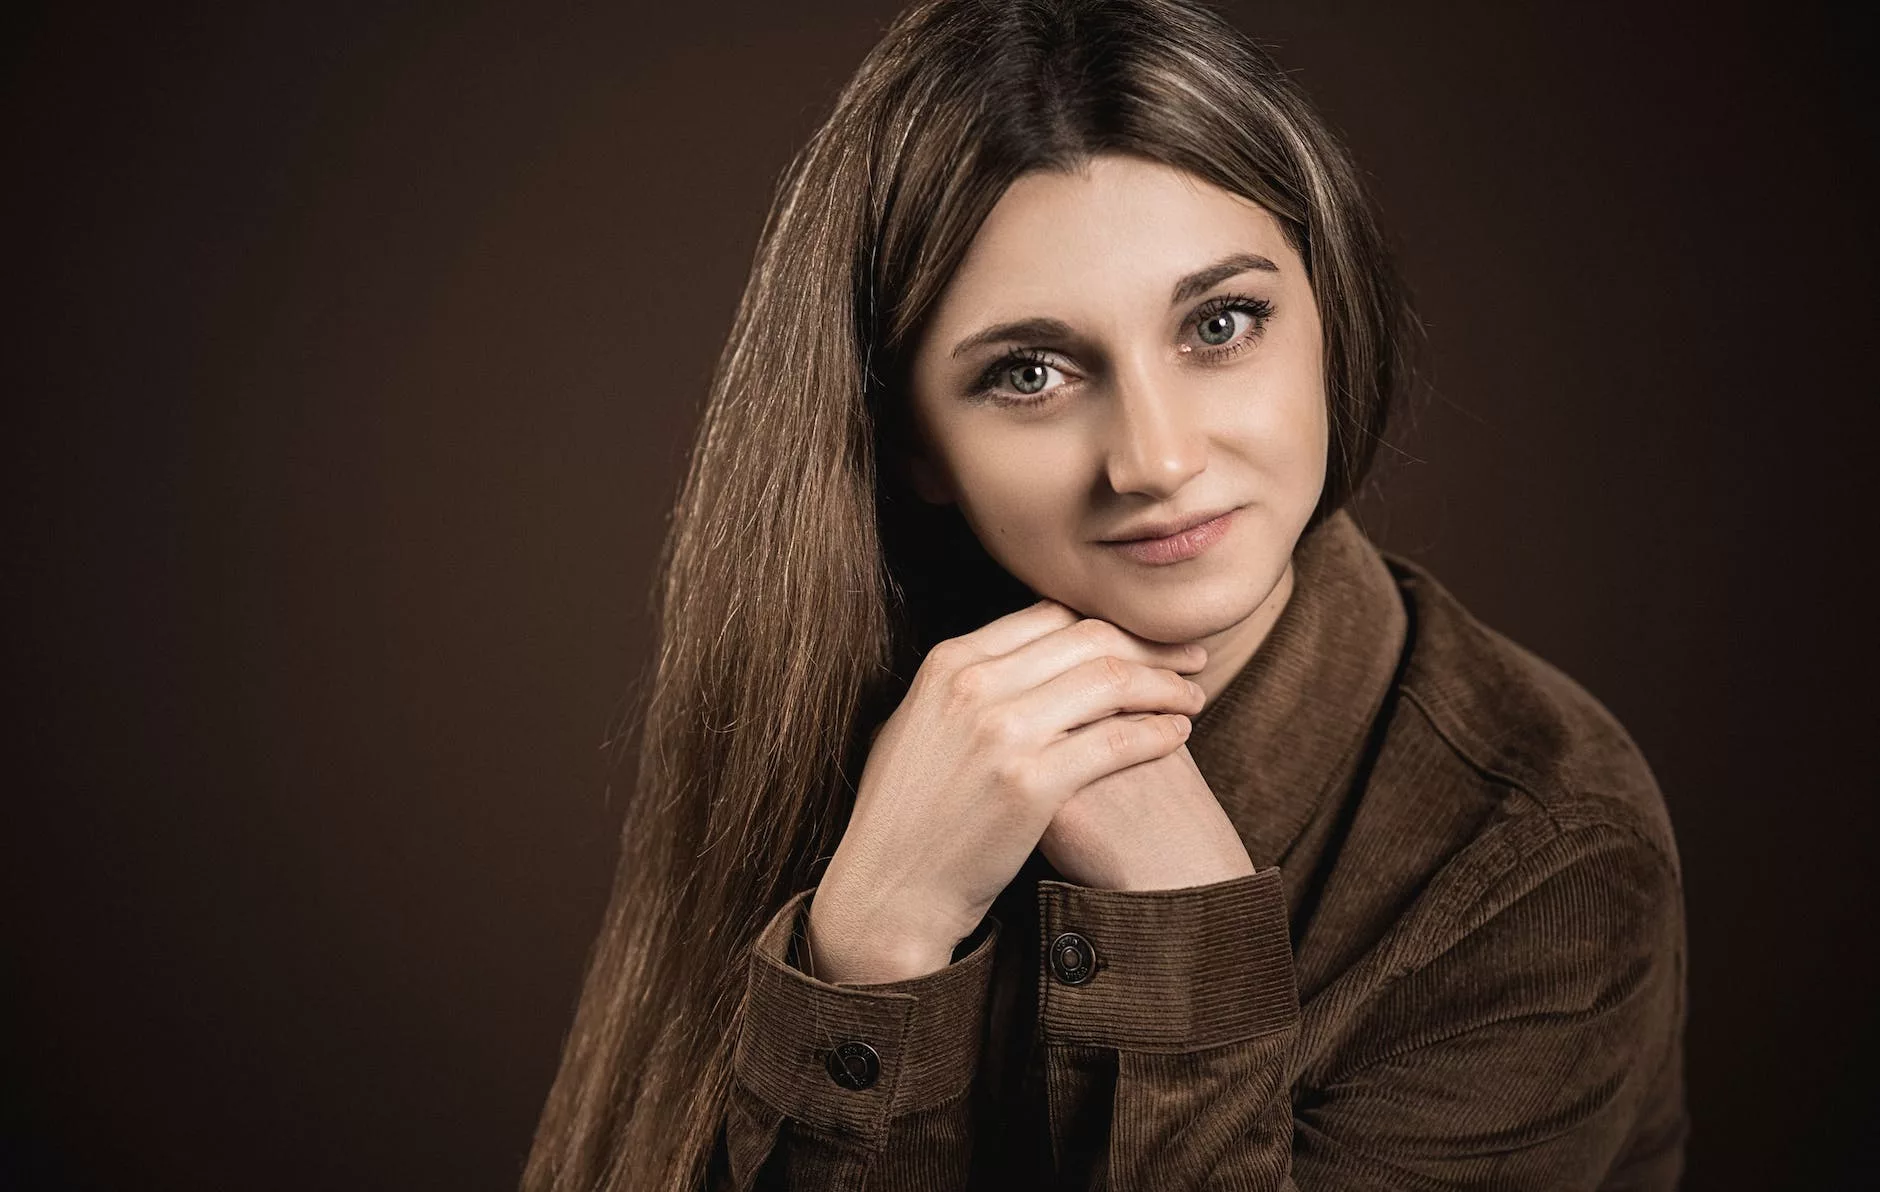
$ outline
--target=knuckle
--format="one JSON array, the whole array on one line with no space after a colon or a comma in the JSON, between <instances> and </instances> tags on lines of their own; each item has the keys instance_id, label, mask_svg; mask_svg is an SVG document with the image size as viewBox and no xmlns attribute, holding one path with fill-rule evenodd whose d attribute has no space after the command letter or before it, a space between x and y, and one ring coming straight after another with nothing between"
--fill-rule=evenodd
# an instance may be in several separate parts
<instances>
[{"instance_id":1,"label":"knuckle","mask_svg":"<svg viewBox=\"0 0 1880 1192\"><path fill-rule=\"evenodd\" d=\"M1120 720L1114 720L1105 726L1102 735L1102 745L1108 758L1118 760L1132 754L1136 736L1133 726L1136 722Z\"/></svg>"},{"instance_id":2,"label":"knuckle","mask_svg":"<svg viewBox=\"0 0 1880 1192\"><path fill-rule=\"evenodd\" d=\"M1011 756L996 762L993 768L993 780L1002 790L1021 799L1032 799L1040 793L1042 777L1036 760L1028 756Z\"/></svg>"},{"instance_id":3,"label":"knuckle","mask_svg":"<svg viewBox=\"0 0 1880 1192\"><path fill-rule=\"evenodd\" d=\"M925 662L942 671L951 672L956 671L970 662L971 649L965 643L956 638L949 638L936 643L927 653Z\"/></svg>"},{"instance_id":4,"label":"knuckle","mask_svg":"<svg viewBox=\"0 0 1880 1192\"><path fill-rule=\"evenodd\" d=\"M987 675L982 666L976 663L969 663L949 672L948 692L954 701L960 704L972 704L978 702L985 694Z\"/></svg>"},{"instance_id":5,"label":"knuckle","mask_svg":"<svg viewBox=\"0 0 1880 1192\"><path fill-rule=\"evenodd\" d=\"M1086 617L1076 623L1074 630L1087 644L1100 648L1105 648L1114 644L1118 634L1114 626L1104 620Z\"/></svg>"},{"instance_id":6,"label":"knuckle","mask_svg":"<svg viewBox=\"0 0 1880 1192\"><path fill-rule=\"evenodd\" d=\"M1121 660L1113 656L1106 655L1092 661L1092 666L1096 678L1106 690L1114 690L1124 688L1129 684L1132 673L1130 668Z\"/></svg>"},{"instance_id":7,"label":"knuckle","mask_svg":"<svg viewBox=\"0 0 1880 1192\"><path fill-rule=\"evenodd\" d=\"M1014 715L1003 712L993 712L981 717L976 721L974 735L977 744L983 748L1003 753L1009 752L1022 738L1022 726Z\"/></svg>"}]
</instances>

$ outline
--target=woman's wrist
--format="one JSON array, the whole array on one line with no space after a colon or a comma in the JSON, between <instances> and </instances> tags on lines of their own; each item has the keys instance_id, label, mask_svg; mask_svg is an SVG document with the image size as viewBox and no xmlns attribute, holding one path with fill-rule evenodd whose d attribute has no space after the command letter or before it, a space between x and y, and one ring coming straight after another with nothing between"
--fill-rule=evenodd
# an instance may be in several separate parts
<instances>
[{"instance_id":1,"label":"woman's wrist","mask_svg":"<svg viewBox=\"0 0 1880 1192\"><path fill-rule=\"evenodd\" d=\"M963 936L950 939L906 927L892 916L849 914L838 895L826 895L821 887L811 899L801 957L805 973L828 983L877 984L914 978L934 973L951 963L953 949Z\"/></svg>"}]
</instances>

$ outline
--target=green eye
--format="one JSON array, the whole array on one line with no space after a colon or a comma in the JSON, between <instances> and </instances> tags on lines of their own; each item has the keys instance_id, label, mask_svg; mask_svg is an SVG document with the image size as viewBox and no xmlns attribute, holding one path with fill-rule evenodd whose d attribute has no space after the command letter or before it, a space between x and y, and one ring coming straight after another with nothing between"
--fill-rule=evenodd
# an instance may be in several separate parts
<instances>
[{"instance_id":1,"label":"green eye","mask_svg":"<svg viewBox=\"0 0 1880 1192\"><path fill-rule=\"evenodd\" d=\"M1047 371L1045 366L1035 363L1026 363L1009 371L1007 375L1015 380L1013 387L1015 392L1028 395L1037 393L1044 388Z\"/></svg>"},{"instance_id":2,"label":"green eye","mask_svg":"<svg viewBox=\"0 0 1880 1192\"><path fill-rule=\"evenodd\" d=\"M1195 328L1204 346L1221 350L1205 354L1214 358L1224 358L1259 339L1274 311L1273 301L1238 295L1226 295L1206 303L1192 315L1190 326ZM1246 316L1247 324L1240 324L1235 317L1236 313Z\"/></svg>"},{"instance_id":3,"label":"green eye","mask_svg":"<svg viewBox=\"0 0 1880 1192\"><path fill-rule=\"evenodd\" d=\"M1230 341L1235 333L1234 320L1230 311L1223 310L1205 318L1199 324L1201 339L1211 345L1219 345Z\"/></svg>"},{"instance_id":4,"label":"green eye","mask_svg":"<svg viewBox=\"0 0 1880 1192\"><path fill-rule=\"evenodd\" d=\"M1025 348L1010 353L991 363L969 388L969 394L1009 405L1036 405L1050 400L1058 390L1048 387L1052 371L1062 367L1053 364L1043 352L1035 348Z\"/></svg>"}]
</instances>

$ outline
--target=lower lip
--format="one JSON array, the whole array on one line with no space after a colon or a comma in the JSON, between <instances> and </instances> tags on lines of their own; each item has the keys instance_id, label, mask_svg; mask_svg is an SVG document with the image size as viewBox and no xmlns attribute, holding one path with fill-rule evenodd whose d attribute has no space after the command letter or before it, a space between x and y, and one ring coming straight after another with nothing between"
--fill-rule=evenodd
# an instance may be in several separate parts
<instances>
[{"instance_id":1,"label":"lower lip","mask_svg":"<svg viewBox=\"0 0 1880 1192\"><path fill-rule=\"evenodd\" d=\"M1196 557L1226 534L1237 510L1231 510L1213 519L1173 535L1159 538L1104 543L1133 561L1147 565L1167 565Z\"/></svg>"}]
</instances>

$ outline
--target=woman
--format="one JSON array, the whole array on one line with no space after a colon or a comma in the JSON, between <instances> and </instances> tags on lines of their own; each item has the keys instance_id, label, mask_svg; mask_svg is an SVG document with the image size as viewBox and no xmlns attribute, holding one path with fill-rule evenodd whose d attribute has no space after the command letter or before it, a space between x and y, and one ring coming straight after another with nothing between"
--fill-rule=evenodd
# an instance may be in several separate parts
<instances>
[{"instance_id":1,"label":"woman","mask_svg":"<svg viewBox=\"0 0 1880 1192\"><path fill-rule=\"evenodd\" d=\"M1471 618L1424 570L1373 548L1346 512L1406 379L1414 325L1352 163L1279 68L1227 22L1188 0L942 0L907 11L869 56L784 180L718 370L661 566L660 640L619 878L524 1181L528 1189L1672 1187L1682 1153L1683 926L1675 843L1650 771L1616 721L1569 678Z\"/></svg>"}]
</instances>

